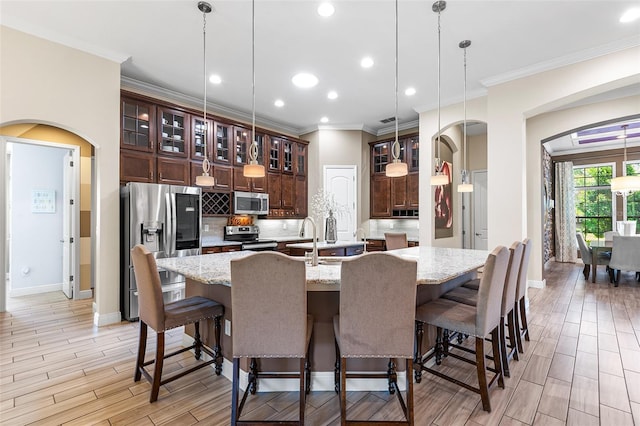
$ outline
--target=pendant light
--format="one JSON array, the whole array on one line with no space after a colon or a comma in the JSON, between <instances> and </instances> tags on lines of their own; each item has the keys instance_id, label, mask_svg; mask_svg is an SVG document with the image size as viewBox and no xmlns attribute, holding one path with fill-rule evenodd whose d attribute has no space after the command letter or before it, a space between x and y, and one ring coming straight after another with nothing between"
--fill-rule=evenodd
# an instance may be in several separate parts
<instances>
[{"instance_id":1,"label":"pendant light","mask_svg":"<svg viewBox=\"0 0 640 426\"><path fill-rule=\"evenodd\" d=\"M406 176L408 173L408 168L407 163L402 162L399 157L400 157L401 148L398 139L398 0L396 0L395 3L395 121L395 139L392 145L392 156L393 158L392 163L386 165L385 171L385 175L389 177L397 177Z\"/></svg>"},{"instance_id":2,"label":"pendant light","mask_svg":"<svg viewBox=\"0 0 640 426\"><path fill-rule=\"evenodd\" d=\"M208 157L207 150L207 142L208 126L206 113L207 91L207 81L206 58L206 15L212 11L212 6L208 3L201 0L198 4L198 8L203 14L203 47L204 81L203 118L204 159L202 164L203 170L203 174L196 177L196 186L214 187L215 181L214 177L209 175L209 171L211 167Z\"/></svg>"},{"instance_id":3,"label":"pendant light","mask_svg":"<svg viewBox=\"0 0 640 426\"><path fill-rule=\"evenodd\" d=\"M438 13L438 28L437 26L438 38L437 83L437 136L436 140L437 148L437 155L435 159L435 174L431 176L430 183L433 186L441 186L449 183L449 177L441 172L443 164L440 155L440 149L441 139L440 135L441 123L440 98L441 68L441 30L440 23L441 13L446 7L446 1L435 1L432 6L432 11Z\"/></svg>"},{"instance_id":4,"label":"pendant light","mask_svg":"<svg viewBox=\"0 0 640 426\"><path fill-rule=\"evenodd\" d=\"M640 176L619 176L611 179L611 191L619 195L626 196L635 191L640 191ZM623 128L624 148L624 155L623 168L626 166L627 158L626 142L627 142L627 124L620 126Z\"/></svg>"},{"instance_id":5,"label":"pendant light","mask_svg":"<svg viewBox=\"0 0 640 426\"><path fill-rule=\"evenodd\" d=\"M466 106L467 78L467 48L471 45L471 40L464 40L459 43L459 47L463 49L464 53L463 57L464 71L464 79L463 118L463 169L461 173L461 184L457 185L458 192L473 192L473 184L469 183L469 176L467 168L467 111Z\"/></svg>"},{"instance_id":6,"label":"pendant light","mask_svg":"<svg viewBox=\"0 0 640 426\"><path fill-rule=\"evenodd\" d=\"M249 149L249 162L243 168L243 175L248 178L259 178L265 176L265 169L264 165L260 165L257 160L258 156L258 146L256 138L255 125L255 0L252 0L252 142Z\"/></svg>"}]
</instances>

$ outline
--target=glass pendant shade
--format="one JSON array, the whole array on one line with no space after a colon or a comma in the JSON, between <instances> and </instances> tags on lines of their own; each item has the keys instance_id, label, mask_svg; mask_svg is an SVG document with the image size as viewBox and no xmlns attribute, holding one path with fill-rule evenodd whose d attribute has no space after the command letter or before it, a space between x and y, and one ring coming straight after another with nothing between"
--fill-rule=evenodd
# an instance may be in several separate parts
<instances>
[{"instance_id":1,"label":"glass pendant shade","mask_svg":"<svg viewBox=\"0 0 640 426\"><path fill-rule=\"evenodd\" d=\"M640 176L619 176L611 179L611 191L620 195L627 195L632 192L636 191L640 191Z\"/></svg>"},{"instance_id":2,"label":"glass pendant shade","mask_svg":"<svg viewBox=\"0 0 640 426\"><path fill-rule=\"evenodd\" d=\"M259 178L265 176L265 166L255 163L251 163L249 164L245 164L243 168L243 173L244 177L251 178Z\"/></svg>"},{"instance_id":3,"label":"glass pendant shade","mask_svg":"<svg viewBox=\"0 0 640 426\"><path fill-rule=\"evenodd\" d=\"M214 177L209 175L208 173L203 173L205 174L199 175L196 178L196 185L199 186L203 186L210 187L214 186L215 182L215 181Z\"/></svg>"},{"instance_id":4,"label":"glass pendant shade","mask_svg":"<svg viewBox=\"0 0 640 426\"><path fill-rule=\"evenodd\" d=\"M437 172L436 174L431 176L430 181L431 186L439 186L446 185L449 183L449 179L447 175L440 173L442 172Z\"/></svg>"},{"instance_id":5,"label":"glass pendant shade","mask_svg":"<svg viewBox=\"0 0 640 426\"><path fill-rule=\"evenodd\" d=\"M397 177L406 176L408 173L408 167L406 163L401 162L397 158L393 162L386 165L385 174L389 177Z\"/></svg>"},{"instance_id":6,"label":"glass pendant shade","mask_svg":"<svg viewBox=\"0 0 640 426\"><path fill-rule=\"evenodd\" d=\"M458 185L457 190L459 192L468 193L473 192L473 185L469 183L463 183Z\"/></svg>"}]
</instances>

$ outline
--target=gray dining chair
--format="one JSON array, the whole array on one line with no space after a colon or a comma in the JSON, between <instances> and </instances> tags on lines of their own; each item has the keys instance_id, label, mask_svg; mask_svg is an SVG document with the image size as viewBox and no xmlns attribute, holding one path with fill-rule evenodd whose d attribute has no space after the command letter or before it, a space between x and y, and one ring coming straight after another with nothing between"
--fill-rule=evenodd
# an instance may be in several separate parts
<instances>
[{"instance_id":1,"label":"gray dining chair","mask_svg":"<svg viewBox=\"0 0 640 426\"><path fill-rule=\"evenodd\" d=\"M614 236L611 255L611 259L609 263L609 270L610 282L615 284L616 288L618 286L620 273L621 270L628 271L634 271L636 274L636 278L638 278L638 271L640 271L640 237L636 236Z\"/></svg>"},{"instance_id":2,"label":"gray dining chair","mask_svg":"<svg viewBox=\"0 0 640 426\"><path fill-rule=\"evenodd\" d=\"M585 265L583 270L583 274L586 280L589 278L590 269L592 269L593 262L592 251L587 245L582 234L583 233L576 233L576 237L582 260ZM602 252L598 254L598 259L597 264L602 265L609 265L611 254L608 252Z\"/></svg>"},{"instance_id":3,"label":"gray dining chair","mask_svg":"<svg viewBox=\"0 0 640 426\"><path fill-rule=\"evenodd\" d=\"M408 248L408 241L406 233L384 233L385 238L386 250L392 250L404 248Z\"/></svg>"}]
</instances>

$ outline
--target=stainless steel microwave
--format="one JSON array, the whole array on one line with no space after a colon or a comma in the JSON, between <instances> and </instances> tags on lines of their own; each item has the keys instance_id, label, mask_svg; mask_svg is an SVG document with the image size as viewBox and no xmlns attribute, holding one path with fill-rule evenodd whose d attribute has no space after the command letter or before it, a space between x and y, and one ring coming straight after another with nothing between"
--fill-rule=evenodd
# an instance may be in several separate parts
<instances>
[{"instance_id":1,"label":"stainless steel microwave","mask_svg":"<svg viewBox=\"0 0 640 426\"><path fill-rule=\"evenodd\" d=\"M234 214L243 214L266 215L269 213L269 195L265 193L241 192L237 190L234 194Z\"/></svg>"}]
</instances>

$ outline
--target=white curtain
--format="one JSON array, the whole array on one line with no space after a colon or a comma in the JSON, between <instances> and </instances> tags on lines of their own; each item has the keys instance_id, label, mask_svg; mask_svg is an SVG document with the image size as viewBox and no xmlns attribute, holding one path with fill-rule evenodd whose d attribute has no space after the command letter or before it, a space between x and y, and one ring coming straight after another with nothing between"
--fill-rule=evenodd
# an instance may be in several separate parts
<instances>
[{"instance_id":1,"label":"white curtain","mask_svg":"<svg viewBox=\"0 0 640 426\"><path fill-rule=\"evenodd\" d=\"M573 166L572 162L560 162L555 164L555 214L556 236L556 261L561 262L577 262L577 251L574 186L573 173Z\"/></svg>"}]
</instances>

